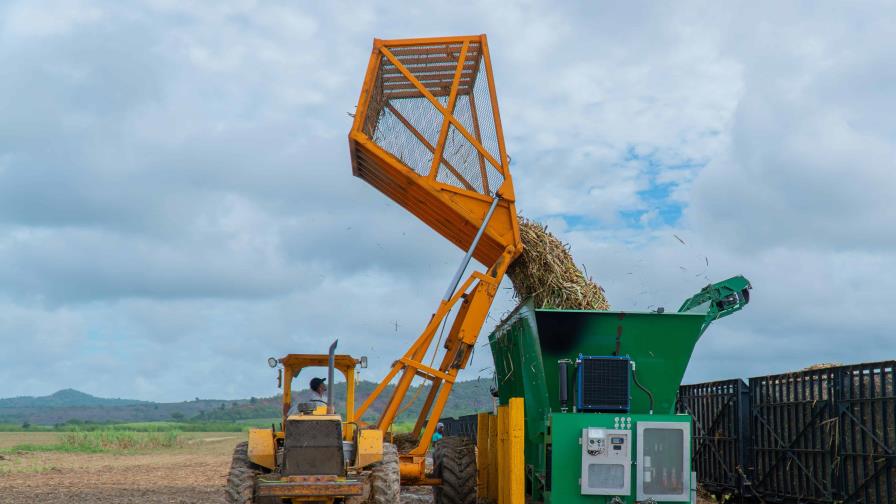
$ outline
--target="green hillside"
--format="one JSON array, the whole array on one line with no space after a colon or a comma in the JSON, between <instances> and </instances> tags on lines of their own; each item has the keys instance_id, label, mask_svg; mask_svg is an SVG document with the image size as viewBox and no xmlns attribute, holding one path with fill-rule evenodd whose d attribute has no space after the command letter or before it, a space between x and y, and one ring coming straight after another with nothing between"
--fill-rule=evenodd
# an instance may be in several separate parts
<instances>
[{"instance_id":1,"label":"green hillside","mask_svg":"<svg viewBox=\"0 0 896 504\"><path fill-rule=\"evenodd\" d=\"M147 402L145 401L122 399L100 398L72 389L62 389L48 396L39 397L29 396L23 396L11 398L0 399L0 409L9 408L26 408L71 407L116 406L133 405Z\"/></svg>"},{"instance_id":2,"label":"green hillside","mask_svg":"<svg viewBox=\"0 0 896 504\"><path fill-rule=\"evenodd\" d=\"M232 400L198 399L176 403L158 403L138 400L101 398L71 389L64 389L48 396L0 399L0 423L14 424L51 425L69 422L147 422L173 420L186 421L224 421L228 422L251 419L280 417L281 412L281 396ZM491 409L492 405L488 380L475 380L455 383L442 417L454 417ZM415 386L409 392L396 421L404 422L417 418L430 388ZM364 420L373 420L383 409L393 389L390 385L364 416ZM362 381L357 384L356 407L373 391L377 384L369 381ZM344 382L335 384L334 393L337 411L343 413L345 409L346 386ZM310 392L306 390L293 391L293 400L306 401Z\"/></svg>"}]
</instances>

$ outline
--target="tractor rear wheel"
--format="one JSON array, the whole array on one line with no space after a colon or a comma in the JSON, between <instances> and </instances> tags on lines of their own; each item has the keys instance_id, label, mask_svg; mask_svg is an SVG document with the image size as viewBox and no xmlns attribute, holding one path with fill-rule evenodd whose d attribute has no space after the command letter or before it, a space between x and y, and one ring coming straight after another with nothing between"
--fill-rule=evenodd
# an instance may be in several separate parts
<instances>
[{"instance_id":1,"label":"tractor rear wheel","mask_svg":"<svg viewBox=\"0 0 896 504\"><path fill-rule=\"evenodd\" d=\"M435 443L433 462L434 475L442 480L442 484L433 488L435 504L475 504L477 499L476 487L477 483L477 472L475 446L470 439L459 437L445 437Z\"/></svg>"},{"instance_id":2,"label":"tractor rear wheel","mask_svg":"<svg viewBox=\"0 0 896 504\"><path fill-rule=\"evenodd\" d=\"M248 453L248 442L241 442L235 447L225 492L226 502L229 504L255 504L255 485L257 477L262 472L259 467L254 464L249 460Z\"/></svg>"},{"instance_id":3,"label":"tractor rear wheel","mask_svg":"<svg viewBox=\"0 0 896 504\"><path fill-rule=\"evenodd\" d=\"M372 466L369 478L370 492L367 503L372 504L397 504L400 500L400 478L399 461L397 449L395 445L388 443L383 443L383 459Z\"/></svg>"}]
</instances>

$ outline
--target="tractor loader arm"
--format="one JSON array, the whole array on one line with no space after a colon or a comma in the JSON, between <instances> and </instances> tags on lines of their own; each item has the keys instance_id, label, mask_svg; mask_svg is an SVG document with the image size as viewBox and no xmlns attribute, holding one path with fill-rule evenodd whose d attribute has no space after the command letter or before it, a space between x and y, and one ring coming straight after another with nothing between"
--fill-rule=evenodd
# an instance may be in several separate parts
<instances>
[{"instance_id":1,"label":"tractor loader arm","mask_svg":"<svg viewBox=\"0 0 896 504\"><path fill-rule=\"evenodd\" d=\"M353 415L358 419L397 377L396 385L375 427L383 432L389 431L416 376L432 383L413 432L420 440L418 445L400 458L403 481L424 481L424 457L458 372L466 366L507 267L522 251L512 183L485 34L472 36L397 40L375 40L349 139L353 173L376 188L466 252L432 318L409 349L392 366L391 370ZM486 271L475 271L461 282L471 258L486 266ZM452 311L456 312L441 349L432 342L441 335ZM441 352L438 367L433 366Z\"/></svg>"}]
</instances>

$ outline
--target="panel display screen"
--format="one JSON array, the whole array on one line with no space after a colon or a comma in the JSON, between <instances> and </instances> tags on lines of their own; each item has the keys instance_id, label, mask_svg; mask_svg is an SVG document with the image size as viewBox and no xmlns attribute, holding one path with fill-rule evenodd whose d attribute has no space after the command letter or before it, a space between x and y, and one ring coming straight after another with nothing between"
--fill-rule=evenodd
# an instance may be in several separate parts
<instances>
[{"instance_id":1,"label":"panel display screen","mask_svg":"<svg viewBox=\"0 0 896 504\"><path fill-rule=\"evenodd\" d=\"M625 467L621 464L589 464L587 474L588 487L595 489L622 489L625 485Z\"/></svg>"}]
</instances>

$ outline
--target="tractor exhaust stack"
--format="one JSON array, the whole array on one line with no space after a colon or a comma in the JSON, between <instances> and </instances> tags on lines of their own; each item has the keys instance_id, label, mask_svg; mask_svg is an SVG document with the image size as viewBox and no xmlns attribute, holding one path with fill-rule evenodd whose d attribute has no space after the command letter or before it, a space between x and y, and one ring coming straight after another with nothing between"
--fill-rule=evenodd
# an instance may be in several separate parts
<instances>
[{"instance_id":1,"label":"tractor exhaust stack","mask_svg":"<svg viewBox=\"0 0 896 504\"><path fill-rule=\"evenodd\" d=\"M328 382L327 399L327 413L331 415L335 413L334 398L334 386L333 382L334 378L335 358L335 351L338 343L338 339L333 342L329 348L328 359L328 374L327 378Z\"/></svg>"}]
</instances>

